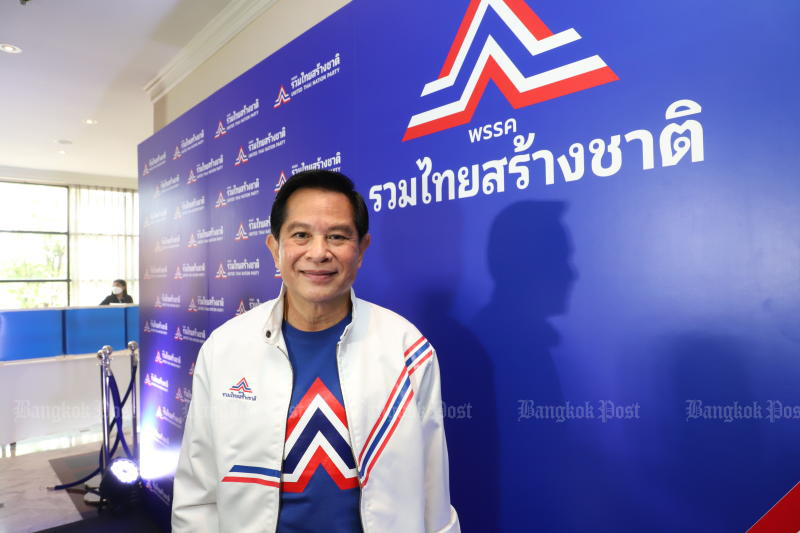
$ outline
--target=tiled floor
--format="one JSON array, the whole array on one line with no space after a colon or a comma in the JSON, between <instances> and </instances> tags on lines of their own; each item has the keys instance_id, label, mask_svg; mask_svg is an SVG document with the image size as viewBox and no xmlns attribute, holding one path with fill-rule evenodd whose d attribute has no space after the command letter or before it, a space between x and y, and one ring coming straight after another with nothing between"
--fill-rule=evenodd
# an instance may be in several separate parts
<instances>
[{"instance_id":1,"label":"tiled floor","mask_svg":"<svg viewBox=\"0 0 800 533\"><path fill-rule=\"evenodd\" d=\"M51 459L99 450L99 434L95 432L72 435L64 435L19 443L14 446L4 445L0 454L0 533L28 533L80 520L81 516L65 491L50 491L46 489L60 483L49 462ZM90 484L97 485L97 480L91 480Z\"/></svg>"}]
</instances>

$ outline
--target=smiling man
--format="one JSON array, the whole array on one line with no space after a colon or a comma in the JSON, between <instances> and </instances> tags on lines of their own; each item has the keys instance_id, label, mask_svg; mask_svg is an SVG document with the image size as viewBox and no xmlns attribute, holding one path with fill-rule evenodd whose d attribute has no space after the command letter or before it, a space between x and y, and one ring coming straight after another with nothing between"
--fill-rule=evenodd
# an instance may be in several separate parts
<instances>
[{"instance_id":1,"label":"smiling man","mask_svg":"<svg viewBox=\"0 0 800 533\"><path fill-rule=\"evenodd\" d=\"M410 322L388 310L355 297L352 287L370 241L367 206L350 179L340 173L310 170L291 177L278 193L271 211L271 233L266 244L284 280L279 296L228 322L213 332L200 351L194 372L193 395L186 423L174 486L172 529L175 533L204 531L366 533L460 532L457 514L450 504L447 452L442 419L439 368L433 347Z\"/></svg>"}]
</instances>

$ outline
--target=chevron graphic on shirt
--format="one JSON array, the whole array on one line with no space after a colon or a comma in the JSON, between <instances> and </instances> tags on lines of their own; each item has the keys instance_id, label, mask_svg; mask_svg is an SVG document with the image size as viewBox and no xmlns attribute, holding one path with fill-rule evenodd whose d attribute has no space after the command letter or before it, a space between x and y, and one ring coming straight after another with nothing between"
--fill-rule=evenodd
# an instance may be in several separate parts
<instances>
[{"instance_id":1,"label":"chevron graphic on shirt","mask_svg":"<svg viewBox=\"0 0 800 533\"><path fill-rule=\"evenodd\" d=\"M358 487L358 473L349 440L348 426L344 407L318 377L288 417L281 490L288 492L303 492L320 466L324 469L341 490Z\"/></svg>"},{"instance_id":2,"label":"chevron graphic on shirt","mask_svg":"<svg viewBox=\"0 0 800 533\"><path fill-rule=\"evenodd\" d=\"M490 7L496 13L532 56L538 55L579 40L581 36L572 28L554 34L523 0L471 0L468 8L438 78L424 86L421 97L452 87L461 73L465 71L468 79L460 97L454 101L412 116L410 120L403 141L409 140L468 123L471 119L488 84L492 79L514 109L528 106L618 80L617 76L598 54L545 71L525 76L491 35L487 36L476 61L471 66L464 62L472 46L482 46L475 40L480 26Z\"/></svg>"}]
</instances>

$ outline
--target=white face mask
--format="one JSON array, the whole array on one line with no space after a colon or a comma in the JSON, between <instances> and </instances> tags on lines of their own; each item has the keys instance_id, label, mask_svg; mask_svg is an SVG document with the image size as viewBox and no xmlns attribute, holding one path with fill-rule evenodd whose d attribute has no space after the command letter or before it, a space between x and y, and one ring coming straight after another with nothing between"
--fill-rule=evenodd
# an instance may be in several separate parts
<instances>
[{"instance_id":1,"label":"white face mask","mask_svg":"<svg viewBox=\"0 0 800 533\"><path fill-rule=\"evenodd\" d=\"M117 295L121 294L123 291L123 289L121 287L117 286L113 286L112 289L112 294Z\"/></svg>"}]
</instances>

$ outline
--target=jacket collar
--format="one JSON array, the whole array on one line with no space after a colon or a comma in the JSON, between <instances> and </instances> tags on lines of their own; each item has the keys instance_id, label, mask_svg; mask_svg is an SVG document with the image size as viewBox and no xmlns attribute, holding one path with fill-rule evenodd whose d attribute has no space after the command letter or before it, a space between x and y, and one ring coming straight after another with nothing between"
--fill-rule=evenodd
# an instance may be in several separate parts
<instances>
[{"instance_id":1,"label":"jacket collar","mask_svg":"<svg viewBox=\"0 0 800 533\"><path fill-rule=\"evenodd\" d=\"M262 338L268 343L273 345L277 344L279 337L282 336L282 326L284 311L286 292L286 287L282 283L278 297L267 304L269 306L267 310L267 318L262 333ZM360 302L356 297L354 291L351 286L350 294L352 309L351 321L345 328L339 341L342 342L346 339L356 321Z\"/></svg>"}]
</instances>

